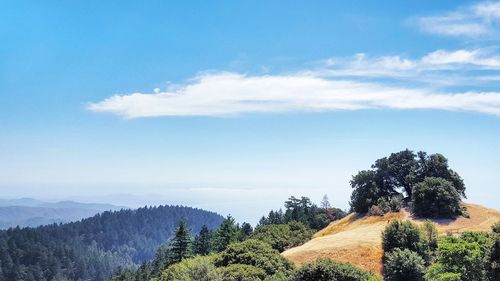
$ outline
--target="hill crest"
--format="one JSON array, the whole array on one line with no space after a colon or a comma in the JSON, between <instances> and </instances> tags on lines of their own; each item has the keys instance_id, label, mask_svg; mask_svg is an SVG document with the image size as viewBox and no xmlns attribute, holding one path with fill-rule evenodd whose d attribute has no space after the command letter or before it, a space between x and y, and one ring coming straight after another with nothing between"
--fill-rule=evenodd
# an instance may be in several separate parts
<instances>
[{"instance_id":1,"label":"hill crest","mask_svg":"<svg viewBox=\"0 0 500 281\"><path fill-rule=\"evenodd\" d=\"M301 264L313 261L318 258L331 258L340 261L352 263L377 274L381 274L382 266L381 261L383 253L381 243L381 234L385 227L393 220L409 220L417 224L422 224L424 219L415 218L407 209L403 209L396 213L389 213L383 216L369 216L352 213L340 220L332 223L325 228L317 232L311 240L302 245L283 252L283 255L291 260L296 264ZM457 234L466 231L489 231L492 224L500 219L500 211L474 204L464 203L469 213L470 218L461 217L454 219L433 219L440 234L450 232Z\"/></svg>"}]
</instances>

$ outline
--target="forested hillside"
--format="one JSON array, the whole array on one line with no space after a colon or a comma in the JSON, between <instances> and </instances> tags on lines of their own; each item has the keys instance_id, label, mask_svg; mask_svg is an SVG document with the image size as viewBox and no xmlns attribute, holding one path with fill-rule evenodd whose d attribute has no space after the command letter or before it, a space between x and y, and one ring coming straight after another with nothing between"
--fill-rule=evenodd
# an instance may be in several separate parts
<instances>
[{"instance_id":1,"label":"forested hillside","mask_svg":"<svg viewBox=\"0 0 500 281\"><path fill-rule=\"evenodd\" d=\"M0 232L0 280L48 281L57 280L104 280L119 267L126 267L138 265L153 258L159 246L170 238L174 229L182 218L193 232L199 232L204 224L210 229L217 228L224 218L215 213L193 208L178 206L160 206L158 207L146 207L134 210L108 211L77 222L65 224L56 224L34 228L12 228Z\"/></svg>"},{"instance_id":2,"label":"forested hillside","mask_svg":"<svg viewBox=\"0 0 500 281\"><path fill-rule=\"evenodd\" d=\"M303 279L302 274L309 274L300 270L294 271L292 263L279 254L287 249L300 245L310 239L313 232L324 227L333 221L343 218L346 214L340 209L331 207L326 194L318 207L307 197L298 197L291 196L284 204L285 210L270 211L268 215L261 218L254 230L248 223L237 224L231 216L226 217L219 228L212 231L204 228L194 237L189 234L188 227L183 221L178 226L172 239L159 249L154 260L143 264L137 271L126 268L111 278L111 281L248 281L317 281L317 279ZM334 274L339 274L347 278L337 280L354 281L375 278L372 274L349 265L333 263L327 265L335 267Z\"/></svg>"}]
</instances>

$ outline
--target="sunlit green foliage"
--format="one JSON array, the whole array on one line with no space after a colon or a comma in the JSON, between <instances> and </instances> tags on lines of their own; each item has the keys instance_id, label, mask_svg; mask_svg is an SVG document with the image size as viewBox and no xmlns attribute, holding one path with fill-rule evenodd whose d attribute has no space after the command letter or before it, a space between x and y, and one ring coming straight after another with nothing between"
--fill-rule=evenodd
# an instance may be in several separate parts
<instances>
[{"instance_id":1,"label":"sunlit green foliage","mask_svg":"<svg viewBox=\"0 0 500 281\"><path fill-rule=\"evenodd\" d=\"M162 281L222 281L222 276L216 268L213 263L215 257L209 256L197 256L197 257L186 259L178 263L172 265L165 269L161 274L161 277L157 280Z\"/></svg>"},{"instance_id":2,"label":"sunlit green foliage","mask_svg":"<svg viewBox=\"0 0 500 281\"><path fill-rule=\"evenodd\" d=\"M347 263L341 263L327 259L321 259L312 263L304 265L295 271L289 281L357 281L378 280L373 274Z\"/></svg>"},{"instance_id":3,"label":"sunlit green foliage","mask_svg":"<svg viewBox=\"0 0 500 281\"><path fill-rule=\"evenodd\" d=\"M278 272L285 272L293 269L292 263L282 256L268 244L254 239L250 239L242 242L231 244L218 256L214 264L219 267L223 267L234 264L241 264L252 265L265 271L267 275L272 275Z\"/></svg>"},{"instance_id":4,"label":"sunlit green foliage","mask_svg":"<svg viewBox=\"0 0 500 281\"><path fill-rule=\"evenodd\" d=\"M263 225L256 228L254 233L249 238L254 239L270 244L275 250L282 252L287 249L292 247L297 246L302 244L311 238L312 232L305 226L299 222L292 221L287 224L279 224Z\"/></svg>"},{"instance_id":5,"label":"sunlit green foliage","mask_svg":"<svg viewBox=\"0 0 500 281\"><path fill-rule=\"evenodd\" d=\"M389 281L422 281L425 271L425 263L421 256L414 252L407 249L397 248L385 254L384 261L384 280Z\"/></svg>"}]
</instances>

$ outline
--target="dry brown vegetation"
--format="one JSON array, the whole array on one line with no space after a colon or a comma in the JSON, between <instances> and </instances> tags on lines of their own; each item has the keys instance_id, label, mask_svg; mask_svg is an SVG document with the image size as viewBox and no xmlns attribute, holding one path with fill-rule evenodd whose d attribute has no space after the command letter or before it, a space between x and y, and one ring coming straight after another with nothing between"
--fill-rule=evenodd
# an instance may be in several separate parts
<instances>
[{"instance_id":1,"label":"dry brown vegetation","mask_svg":"<svg viewBox=\"0 0 500 281\"><path fill-rule=\"evenodd\" d=\"M332 223L328 226L314 235L313 239L302 245L288 250L282 254L298 265L304 263L313 261L318 258L331 258L340 261L349 262L380 275L382 267L381 260L382 256L381 237L381 233L391 220L402 219L408 219L418 224L422 224L424 220L415 218L406 210L404 209L397 213L390 213L380 217L368 216L363 216L353 213L341 220ZM433 220L441 235L450 232L456 234L466 231L489 231L492 224L500 219L500 212L496 210L483 207L479 205L471 204L464 204L468 210L470 218L460 217L456 219L445 219Z\"/></svg>"}]
</instances>

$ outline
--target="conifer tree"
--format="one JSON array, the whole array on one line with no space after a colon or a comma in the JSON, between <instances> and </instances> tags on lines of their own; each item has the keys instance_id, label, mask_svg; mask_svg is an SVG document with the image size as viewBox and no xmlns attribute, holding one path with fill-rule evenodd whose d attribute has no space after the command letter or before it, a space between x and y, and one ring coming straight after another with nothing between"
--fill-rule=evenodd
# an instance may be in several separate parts
<instances>
[{"instance_id":1,"label":"conifer tree","mask_svg":"<svg viewBox=\"0 0 500 281\"><path fill-rule=\"evenodd\" d=\"M185 258L190 256L191 252L191 244L192 244L190 231L185 221L181 220L176 230L173 238L170 244L172 257L172 262L179 262Z\"/></svg>"},{"instance_id":2,"label":"conifer tree","mask_svg":"<svg viewBox=\"0 0 500 281\"><path fill-rule=\"evenodd\" d=\"M195 238L194 245L194 253L198 255L207 255L210 253L211 249L211 244L210 246L211 240L211 233L208 228L204 225L203 224L202 228L199 233Z\"/></svg>"},{"instance_id":3,"label":"conifer tree","mask_svg":"<svg viewBox=\"0 0 500 281\"><path fill-rule=\"evenodd\" d=\"M219 252L224 250L228 245L238 240L239 232L238 226L236 224L234 218L229 215L224 219L221 225L216 231L214 235L213 246L215 251Z\"/></svg>"}]
</instances>

